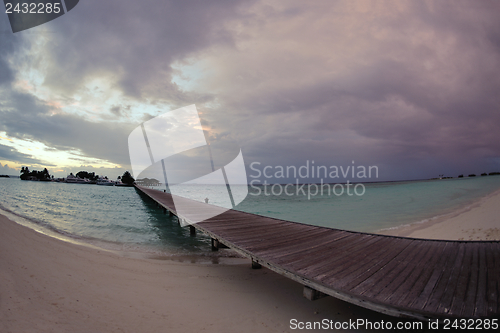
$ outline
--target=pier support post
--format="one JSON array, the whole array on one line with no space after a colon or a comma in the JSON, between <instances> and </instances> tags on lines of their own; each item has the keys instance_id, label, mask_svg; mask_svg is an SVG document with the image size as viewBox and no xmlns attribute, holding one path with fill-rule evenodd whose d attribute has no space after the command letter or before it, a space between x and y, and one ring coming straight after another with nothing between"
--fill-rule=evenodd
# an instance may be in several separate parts
<instances>
[{"instance_id":1,"label":"pier support post","mask_svg":"<svg viewBox=\"0 0 500 333\"><path fill-rule=\"evenodd\" d=\"M256 261L252 260L252 269L259 269L263 267L258 263Z\"/></svg>"},{"instance_id":2,"label":"pier support post","mask_svg":"<svg viewBox=\"0 0 500 333\"><path fill-rule=\"evenodd\" d=\"M228 248L230 248L229 247L222 243L217 239L212 238L211 240L212 250L213 251L218 251L219 249Z\"/></svg>"},{"instance_id":3,"label":"pier support post","mask_svg":"<svg viewBox=\"0 0 500 333\"><path fill-rule=\"evenodd\" d=\"M306 286L304 286L303 292L303 296L307 299L311 301L312 301L328 296L328 295L321 292L310 287Z\"/></svg>"},{"instance_id":4,"label":"pier support post","mask_svg":"<svg viewBox=\"0 0 500 333\"><path fill-rule=\"evenodd\" d=\"M211 247L212 251L218 251L219 247L219 243L217 239L212 238L211 241Z\"/></svg>"},{"instance_id":5,"label":"pier support post","mask_svg":"<svg viewBox=\"0 0 500 333\"><path fill-rule=\"evenodd\" d=\"M196 229L195 227L191 225L189 228L190 228L190 235L192 236L196 236Z\"/></svg>"}]
</instances>

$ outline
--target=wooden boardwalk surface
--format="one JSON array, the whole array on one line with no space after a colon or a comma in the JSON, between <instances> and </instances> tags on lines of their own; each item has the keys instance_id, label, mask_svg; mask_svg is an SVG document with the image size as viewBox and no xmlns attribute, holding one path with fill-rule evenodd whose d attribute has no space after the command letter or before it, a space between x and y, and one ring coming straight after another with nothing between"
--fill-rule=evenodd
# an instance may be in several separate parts
<instances>
[{"instance_id":1,"label":"wooden boardwalk surface","mask_svg":"<svg viewBox=\"0 0 500 333\"><path fill-rule=\"evenodd\" d=\"M319 292L380 312L395 316L421 319L434 318L491 318L500 316L500 241L447 241L405 238L346 231L280 220L233 210L228 211L192 226L257 263ZM171 194L137 186L136 188L176 215ZM190 200L192 214L204 209L218 209L213 206Z\"/></svg>"}]
</instances>

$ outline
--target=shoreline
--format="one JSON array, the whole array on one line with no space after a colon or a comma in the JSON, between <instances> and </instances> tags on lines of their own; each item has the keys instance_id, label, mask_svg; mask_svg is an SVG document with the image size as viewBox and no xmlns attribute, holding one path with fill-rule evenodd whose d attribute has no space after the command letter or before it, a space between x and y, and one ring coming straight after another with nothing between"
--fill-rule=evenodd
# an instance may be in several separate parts
<instances>
[{"instance_id":1,"label":"shoreline","mask_svg":"<svg viewBox=\"0 0 500 333\"><path fill-rule=\"evenodd\" d=\"M236 253L207 252L194 254L184 253L171 253L165 250L152 250L152 248L146 246L142 248L136 247L132 249L127 249L123 243L114 243L107 241L96 239L80 238L66 234L55 228L24 216L18 214L0 205L0 216L5 216L10 220L18 224L48 237L72 244L108 252L124 257L140 259L171 260L175 261L208 264L231 263L243 258L243 257Z\"/></svg>"},{"instance_id":2,"label":"shoreline","mask_svg":"<svg viewBox=\"0 0 500 333\"><path fill-rule=\"evenodd\" d=\"M478 241L500 241L500 190L497 190L453 212L422 221L412 223L395 228L380 230L378 234L406 237L428 239Z\"/></svg>"},{"instance_id":3,"label":"shoreline","mask_svg":"<svg viewBox=\"0 0 500 333\"><path fill-rule=\"evenodd\" d=\"M339 321L363 319L374 321L398 321L398 319L374 312L328 296L312 302L302 297L302 285L266 269L253 270L248 259L235 259L233 263L215 264L205 264L164 260L124 257L107 251L62 241L28 228L0 214L0 332L157 332L161 331L176 332L197 331L204 330L210 332L277 332L290 331L290 319L306 322L320 321L324 319Z\"/></svg>"}]
</instances>

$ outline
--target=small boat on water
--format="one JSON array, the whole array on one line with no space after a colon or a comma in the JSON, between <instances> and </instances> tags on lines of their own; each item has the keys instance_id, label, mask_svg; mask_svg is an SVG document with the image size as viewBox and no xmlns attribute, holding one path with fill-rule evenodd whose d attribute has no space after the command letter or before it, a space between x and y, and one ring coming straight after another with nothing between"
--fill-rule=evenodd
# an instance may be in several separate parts
<instances>
[{"instance_id":1,"label":"small boat on water","mask_svg":"<svg viewBox=\"0 0 500 333\"><path fill-rule=\"evenodd\" d=\"M77 177L72 174L71 174L67 176L65 181L66 183L81 184L85 184L89 183L89 181L88 179L84 179Z\"/></svg>"},{"instance_id":2,"label":"small boat on water","mask_svg":"<svg viewBox=\"0 0 500 333\"><path fill-rule=\"evenodd\" d=\"M98 179L96 183L97 185L108 186L114 186L115 184L115 182L110 180L106 177L102 177Z\"/></svg>"}]
</instances>

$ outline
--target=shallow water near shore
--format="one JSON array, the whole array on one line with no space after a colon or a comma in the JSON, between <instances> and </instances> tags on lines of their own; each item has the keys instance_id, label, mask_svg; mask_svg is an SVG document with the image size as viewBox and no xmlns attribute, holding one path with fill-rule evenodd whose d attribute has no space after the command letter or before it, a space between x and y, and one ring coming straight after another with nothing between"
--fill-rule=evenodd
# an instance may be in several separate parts
<instances>
[{"instance_id":1,"label":"shallow water near shore","mask_svg":"<svg viewBox=\"0 0 500 333\"><path fill-rule=\"evenodd\" d=\"M202 235L191 237L188 228L180 228L176 217L167 216L151 201L140 195L135 188L113 187L45 182L22 181L15 178L1 178L0 183L0 207L30 221L35 225L57 235L103 248L128 254L139 253L158 258L167 258L173 256L186 259L193 255L211 258L210 239ZM292 196L283 193L279 195L276 186L274 194L270 186L248 187L249 194L245 200L237 206L238 210L281 219L334 228L365 232L376 232L382 229L395 228L405 225L434 218L470 204L500 188L500 175L474 178L365 184L365 193L361 196L344 194L340 196L324 191L308 198L307 184L304 195L294 186L289 186L288 191ZM203 189L202 185L192 185L188 191L194 194ZM219 198L215 195L209 198L211 203L217 204Z\"/></svg>"}]
</instances>

